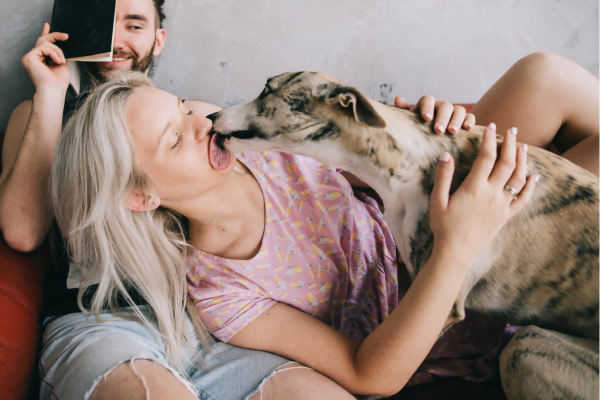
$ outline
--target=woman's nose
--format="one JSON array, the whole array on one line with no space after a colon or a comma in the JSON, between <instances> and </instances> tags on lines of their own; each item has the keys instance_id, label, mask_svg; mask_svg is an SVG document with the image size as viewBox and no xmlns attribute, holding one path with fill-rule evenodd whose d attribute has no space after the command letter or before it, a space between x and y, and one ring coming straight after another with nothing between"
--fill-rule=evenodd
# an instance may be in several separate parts
<instances>
[{"instance_id":1,"label":"woman's nose","mask_svg":"<svg viewBox=\"0 0 600 400\"><path fill-rule=\"evenodd\" d=\"M195 129L196 139L199 141L203 140L209 133L212 127L212 121L205 117L200 117L195 119Z\"/></svg>"}]
</instances>

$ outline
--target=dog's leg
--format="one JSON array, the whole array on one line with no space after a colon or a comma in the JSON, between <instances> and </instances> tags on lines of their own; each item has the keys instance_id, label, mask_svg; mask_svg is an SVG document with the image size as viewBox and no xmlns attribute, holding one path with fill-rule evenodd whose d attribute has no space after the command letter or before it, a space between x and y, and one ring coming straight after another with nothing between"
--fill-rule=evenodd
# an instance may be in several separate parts
<instances>
[{"instance_id":1,"label":"dog's leg","mask_svg":"<svg viewBox=\"0 0 600 400\"><path fill-rule=\"evenodd\" d=\"M527 326L518 331L500 355L500 375L505 394L509 400L568 399L599 399L598 351L600 346L596 340L579 338L532 326Z\"/></svg>"},{"instance_id":2,"label":"dog's leg","mask_svg":"<svg viewBox=\"0 0 600 400\"><path fill-rule=\"evenodd\" d=\"M438 338L444 335L447 330L452 326L457 323L465 319L464 299L457 299L454 304L452 309L446 321L445 322L441 332Z\"/></svg>"}]
</instances>

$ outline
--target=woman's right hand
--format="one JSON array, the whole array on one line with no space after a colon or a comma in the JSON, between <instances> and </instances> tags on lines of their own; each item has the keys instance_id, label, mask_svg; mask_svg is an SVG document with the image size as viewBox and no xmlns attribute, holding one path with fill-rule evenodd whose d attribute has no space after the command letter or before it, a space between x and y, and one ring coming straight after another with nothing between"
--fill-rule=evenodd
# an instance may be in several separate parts
<instances>
[{"instance_id":1,"label":"woman's right hand","mask_svg":"<svg viewBox=\"0 0 600 400\"><path fill-rule=\"evenodd\" d=\"M66 92L71 78L71 72L61 49L54 44L57 41L64 41L68 39L68 34L57 32L50 33L50 26L45 22L41 36L37 39L35 47L23 57L21 61L23 65L35 86L37 91L43 90L47 88L54 88ZM54 64L46 64L46 56L50 57Z\"/></svg>"},{"instance_id":2,"label":"woman's right hand","mask_svg":"<svg viewBox=\"0 0 600 400\"><path fill-rule=\"evenodd\" d=\"M430 223L434 238L434 252L439 251L452 254L464 260L467 268L481 249L490 243L505 223L525 206L529 200L538 179L537 175L526 178L527 168L527 145L516 146L516 128L509 129L506 133L499 161L495 163L497 157L495 124L490 124L484 131L480 152L465 180L451 196L449 194L454 168L453 158L447 153L442 153L438 166L433 191L431 196ZM513 196L506 188L506 184L517 190L518 196Z\"/></svg>"}]
</instances>

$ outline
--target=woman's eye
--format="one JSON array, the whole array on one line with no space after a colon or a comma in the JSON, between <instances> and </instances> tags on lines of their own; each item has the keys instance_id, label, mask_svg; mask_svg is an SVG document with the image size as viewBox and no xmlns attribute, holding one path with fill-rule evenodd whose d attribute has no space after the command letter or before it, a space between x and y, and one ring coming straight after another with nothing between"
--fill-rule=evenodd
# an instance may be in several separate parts
<instances>
[{"instance_id":1,"label":"woman's eye","mask_svg":"<svg viewBox=\"0 0 600 400\"><path fill-rule=\"evenodd\" d=\"M174 149L179 145L181 137L178 132L177 134L177 139L176 141L171 148L172 149Z\"/></svg>"}]
</instances>

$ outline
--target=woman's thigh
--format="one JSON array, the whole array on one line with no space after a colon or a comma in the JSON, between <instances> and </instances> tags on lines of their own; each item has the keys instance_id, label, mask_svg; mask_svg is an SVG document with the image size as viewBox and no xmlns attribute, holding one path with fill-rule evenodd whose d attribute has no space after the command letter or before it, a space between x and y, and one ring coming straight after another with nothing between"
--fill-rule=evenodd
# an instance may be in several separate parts
<instances>
[{"instance_id":1,"label":"woman's thigh","mask_svg":"<svg viewBox=\"0 0 600 400\"><path fill-rule=\"evenodd\" d=\"M186 371L188 377L184 378L169 365L166 359L163 342L155 337L147 327L136 321L121 319L99 323L93 318L80 313L62 316L48 324L45 329L40 364L41 388L40 399L86 399L101 380L121 365L135 359L143 359L155 361L171 372L181 384L198 393L200 398L219 400L224 399L244 399L258 391L262 385L279 367L289 363L287 359L268 353L245 349L223 343L216 343L209 352L204 352L204 362L199 369L195 365L187 364ZM100 315L104 320L113 317L110 313ZM188 328L193 329L189 321ZM139 366L143 371L143 363ZM137 363L131 363L134 368Z\"/></svg>"}]
</instances>

